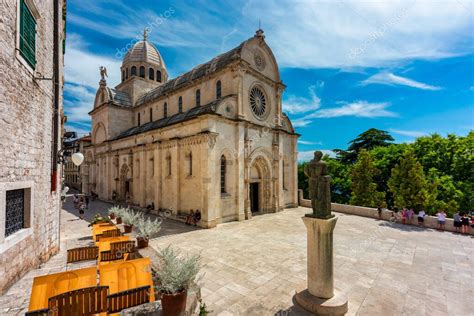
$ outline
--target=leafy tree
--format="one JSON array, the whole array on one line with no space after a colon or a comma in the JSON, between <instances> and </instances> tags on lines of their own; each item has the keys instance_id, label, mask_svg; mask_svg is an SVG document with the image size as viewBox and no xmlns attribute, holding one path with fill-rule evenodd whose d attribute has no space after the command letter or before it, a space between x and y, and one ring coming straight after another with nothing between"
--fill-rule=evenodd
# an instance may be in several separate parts
<instances>
[{"instance_id":1,"label":"leafy tree","mask_svg":"<svg viewBox=\"0 0 474 316\"><path fill-rule=\"evenodd\" d=\"M433 197L434 193L430 197L430 188L432 193L434 189L430 187L423 171L423 167L417 160L413 152L408 150L405 155L397 165L392 169L391 176L388 182L388 186L394 197L394 203L397 208L408 207L418 210L425 208Z\"/></svg>"},{"instance_id":2,"label":"leafy tree","mask_svg":"<svg viewBox=\"0 0 474 316\"><path fill-rule=\"evenodd\" d=\"M377 185L374 181L374 177L380 174L380 171L375 167L371 155L363 148L359 153L358 159L351 172L351 188L352 190L350 204L371 207L376 207L384 203L384 192L377 192Z\"/></svg>"},{"instance_id":3,"label":"leafy tree","mask_svg":"<svg viewBox=\"0 0 474 316\"><path fill-rule=\"evenodd\" d=\"M339 149L334 150L337 154L338 159L345 163L354 163L357 159L358 154L362 149L369 150L378 147L390 146L388 145L395 140L393 138L388 132L372 128L362 133L356 138L349 142L349 147L346 151Z\"/></svg>"},{"instance_id":4,"label":"leafy tree","mask_svg":"<svg viewBox=\"0 0 474 316\"><path fill-rule=\"evenodd\" d=\"M326 156L322 158L327 162L328 172L331 177L331 200L332 202L344 204L349 203L351 192L350 185L350 172L351 166L344 164L340 161L336 159Z\"/></svg>"}]
</instances>

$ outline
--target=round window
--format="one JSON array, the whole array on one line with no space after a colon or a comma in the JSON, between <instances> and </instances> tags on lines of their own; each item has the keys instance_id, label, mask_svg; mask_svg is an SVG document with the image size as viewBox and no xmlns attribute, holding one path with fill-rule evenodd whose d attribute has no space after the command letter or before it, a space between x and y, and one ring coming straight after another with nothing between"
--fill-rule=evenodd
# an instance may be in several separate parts
<instances>
[{"instance_id":1,"label":"round window","mask_svg":"<svg viewBox=\"0 0 474 316\"><path fill-rule=\"evenodd\" d=\"M264 118L266 113L267 113L267 104L265 95L262 90L258 87L253 87L250 92L250 106L252 111L256 117L260 119Z\"/></svg>"}]
</instances>

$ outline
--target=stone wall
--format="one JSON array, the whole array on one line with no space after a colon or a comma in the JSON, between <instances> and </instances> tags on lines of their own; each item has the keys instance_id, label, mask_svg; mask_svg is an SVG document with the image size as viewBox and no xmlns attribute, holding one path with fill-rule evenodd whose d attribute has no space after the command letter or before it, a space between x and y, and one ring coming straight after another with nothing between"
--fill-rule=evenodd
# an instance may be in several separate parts
<instances>
[{"instance_id":1,"label":"stone wall","mask_svg":"<svg viewBox=\"0 0 474 316\"><path fill-rule=\"evenodd\" d=\"M0 286L0 294L28 271L47 259L59 250L59 212L60 208L59 185L57 192L51 192L51 165L53 113L53 82L49 80L34 80L38 72L46 78L53 77L53 0L36 1L29 0L25 3L36 5L37 11L36 57L37 63L34 71L18 53L18 13L19 0L2 1L0 9L0 102L0 226ZM5 236L6 191L21 188L28 192L25 197L26 206L24 228L8 236ZM60 101L60 113L62 113L62 99Z\"/></svg>"},{"instance_id":2,"label":"stone wall","mask_svg":"<svg viewBox=\"0 0 474 316\"><path fill-rule=\"evenodd\" d=\"M357 206L334 203L332 203L332 211L347 214L360 216L378 219L378 213L376 208L363 207ZM425 216L424 221L424 227L437 229L437 218L433 216ZM299 190L299 205L305 207L311 208L311 200L303 198L303 194L302 190ZM446 220L445 231L455 231L452 219L448 218ZM382 220L389 220L393 211L389 210L382 210ZM418 225L416 214L409 224L412 225ZM470 228L470 234L474 235L474 230ZM397 218L397 222L401 222L401 218Z\"/></svg>"}]
</instances>

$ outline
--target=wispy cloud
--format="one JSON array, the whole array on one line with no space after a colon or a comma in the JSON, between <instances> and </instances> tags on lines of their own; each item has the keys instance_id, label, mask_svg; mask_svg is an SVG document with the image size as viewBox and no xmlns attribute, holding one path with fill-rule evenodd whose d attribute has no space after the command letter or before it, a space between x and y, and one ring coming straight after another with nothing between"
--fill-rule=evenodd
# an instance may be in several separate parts
<instances>
[{"instance_id":1,"label":"wispy cloud","mask_svg":"<svg viewBox=\"0 0 474 316\"><path fill-rule=\"evenodd\" d=\"M419 137L427 135L427 133L420 131L407 130L389 129L389 131L395 134L411 137Z\"/></svg>"},{"instance_id":2,"label":"wispy cloud","mask_svg":"<svg viewBox=\"0 0 474 316\"><path fill-rule=\"evenodd\" d=\"M309 125L313 122L312 120L300 119L294 119L296 120L292 120L292 123L293 127L297 128L300 127L305 127Z\"/></svg>"},{"instance_id":3,"label":"wispy cloud","mask_svg":"<svg viewBox=\"0 0 474 316\"><path fill-rule=\"evenodd\" d=\"M361 82L361 84L365 85L372 84L377 84L390 85L392 86L397 85L406 86L419 89L426 90L441 90L442 87L430 85L425 83L420 82L404 77L398 76L392 73L386 72L382 72L376 74Z\"/></svg>"},{"instance_id":4,"label":"wispy cloud","mask_svg":"<svg viewBox=\"0 0 474 316\"><path fill-rule=\"evenodd\" d=\"M302 151L298 152L298 160L299 162L303 162L311 160L314 158L314 151L320 149L314 149L316 150ZM336 153L331 150L320 150L324 155L328 155L333 158L336 157Z\"/></svg>"},{"instance_id":5,"label":"wispy cloud","mask_svg":"<svg viewBox=\"0 0 474 316\"><path fill-rule=\"evenodd\" d=\"M318 109L320 106L321 99L316 95L316 86L313 85L308 88L309 92L310 98L306 98L292 95L288 96L287 100L283 102L283 111L292 114L304 113Z\"/></svg>"},{"instance_id":6,"label":"wispy cloud","mask_svg":"<svg viewBox=\"0 0 474 316\"><path fill-rule=\"evenodd\" d=\"M298 143L304 145L322 145L322 142L304 141L306 140L298 140Z\"/></svg>"},{"instance_id":7,"label":"wispy cloud","mask_svg":"<svg viewBox=\"0 0 474 316\"><path fill-rule=\"evenodd\" d=\"M381 117L396 117L399 115L396 113L386 109L391 105L389 102L375 103L370 103L366 101L357 101L350 103L344 104L343 106L318 110L302 118L302 120L305 120L317 118L331 118L349 116L370 118Z\"/></svg>"}]
</instances>

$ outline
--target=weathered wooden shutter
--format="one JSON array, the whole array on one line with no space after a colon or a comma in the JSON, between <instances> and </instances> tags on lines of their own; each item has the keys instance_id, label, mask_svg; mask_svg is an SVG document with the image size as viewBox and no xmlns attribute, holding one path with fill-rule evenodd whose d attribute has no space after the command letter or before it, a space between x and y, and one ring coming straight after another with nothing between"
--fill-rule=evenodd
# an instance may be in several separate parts
<instances>
[{"instance_id":1,"label":"weathered wooden shutter","mask_svg":"<svg viewBox=\"0 0 474 316\"><path fill-rule=\"evenodd\" d=\"M20 19L20 53L30 65L34 68L36 64L35 53L36 25L36 22L32 14L26 4L24 0L21 0Z\"/></svg>"}]
</instances>

